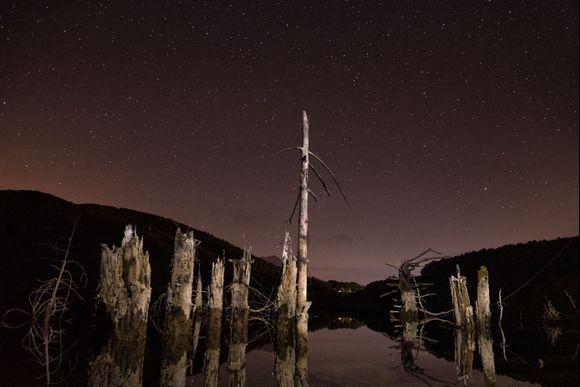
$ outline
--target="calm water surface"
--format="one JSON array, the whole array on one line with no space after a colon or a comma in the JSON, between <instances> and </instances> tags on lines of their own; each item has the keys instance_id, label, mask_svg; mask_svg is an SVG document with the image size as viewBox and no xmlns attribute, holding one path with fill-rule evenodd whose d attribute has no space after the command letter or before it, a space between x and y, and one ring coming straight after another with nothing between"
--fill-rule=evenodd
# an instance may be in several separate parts
<instances>
[{"instance_id":1,"label":"calm water surface","mask_svg":"<svg viewBox=\"0 0 580 387\"><path fill-rule=\"evenodd\" d=\"M398 342L391 339L381 333L374 331L364 326L354 329L322 329L309 333L309 358L308 363L309 381L311 386L418 386L427 384L416 377L407 373L401 365L401 355ZM274 374L274 346L270 344L247 353L246 368L248 386L277 386ZM463 385L462 381L458 382L455 363L439 358L428 352L423 350L416 353L416 365L423 369L422 378L432 385ZM497 375L497 386L531 386L536 384L518 381L507 376ZM484 377L482 372L474 369L468 386L484 386ZM220 385L226 386L228 381L227 365L222 364L220 368ZM199 373L188 380L188 385L203 385L203 377Z\"/></svg>"}]
</instances>

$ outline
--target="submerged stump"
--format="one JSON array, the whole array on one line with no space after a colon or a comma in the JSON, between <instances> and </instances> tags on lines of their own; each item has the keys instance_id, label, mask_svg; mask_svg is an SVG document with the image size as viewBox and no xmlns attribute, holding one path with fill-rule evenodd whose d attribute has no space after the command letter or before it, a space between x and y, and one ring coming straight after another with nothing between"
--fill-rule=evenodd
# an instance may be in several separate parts
<instances>
[{"instance_id":1,"label":"submerged stump","mask_svg":"<svg viewBox=\"0 0 580 387\"><path fill-rule=\"evenodd\" d=\"M466 277L461 275L459 268L457 265L457 277L452 275L450 278L450 285L454 316L455 320L455 326L466 330L467 331L473 331L474 327L474 323L473 308L470 303L470 300L467 288L467 281Z\"/></svg>"},{"instance_id":2,"label":"submerged stump","mask_svg":"<svg viewBox=\"0 0 580 387\"><path fill-rule=\"evenodd\" d=\"M245 361L246 348L248 341L248 325L249 309L248 298L251 268L252 261L250 250L245 250L242 260L233 260L233 276L231 288L231 299L232 305L231 309L230 338L227 367L229 374L229 385L239 387L246 385Z\"/></svg>"},{"instance_id":3,"label":"submerged stump","mask_svg":"<svg viewBox=\"0 0 580 387\"><path fill-rule=\"evenodd\" d=\"M178 229L176 233L174 252L171 268L171 281L168 287L167 296L167 303L163 333L162 358L162 364L160 386L185 386L186 372L188 364L187 353L191 347L192 312L193 308L192 300L193 278L195 254L195 243L193 232L183 233Z\"/></svg>"},{"instance_id":4,"label":"submerged stump","mask_svg":"<svg viewBox=\"0 0 580 387\"><path fill-rule=\"evenodd\" d=\"M101 272L98 297L104 305L113 322L116 336L121 339L145 339L151 293L149 256L147 252L143 252L143 239L138 237L134 228L129 224L125 230L125 234L120 247L110 247L102 244L101 257Z\"/></svg>"},{"instance_id":5,"label":"submerged stump","mask_svg":"<svg viewBox=\"0 0 580 387\"><path fill-rule=\"evenodd\" d=\"M143 239L138 237L133 226L129 225L125 228L125 233L120 247L102 245L101 256L101 272L98 297L103 304L113 323L114 330L111 337L95 360L91 362L88 382L89 386L126 386L141 385L145 347L149 304L151 295L150 279L151 275L148 253L143 251Z\"/></svg>"},{"instance_id":6,"label":"submerged stump","mask_svg":"<svg viewBox=\"0 0 580 387\"><path fill-rule=\"evenodd\" d=\"M224 271L224 262L221 258L212 265L212 272L211 283L209 287L206 344L206 351L204 361L204 382L206 387L218 386L219 374L219 367L221 340L223 301Z\"/></svg>"}]
</instances>

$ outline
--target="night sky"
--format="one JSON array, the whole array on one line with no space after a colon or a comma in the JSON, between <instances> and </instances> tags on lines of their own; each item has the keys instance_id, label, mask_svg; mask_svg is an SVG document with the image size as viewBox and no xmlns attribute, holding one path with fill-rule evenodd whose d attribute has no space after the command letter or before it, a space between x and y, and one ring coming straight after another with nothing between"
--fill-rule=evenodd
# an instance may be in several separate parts
<instances>
[{"instance_id":1,"label":"night sky","mask_svg":"<svg viewBox=\"0 0 580 387\"><path fill-rule=\"evenodd\" d=\"M276 255L298 190L299 153L275 153L301 142L301 110L310 116L311 147L334 171L353 207L347 207L334 186L328 199L313 176L310 183L321 201L310 205L310 272L315 276L366 283L395 273L384 262L397 263L431 247L447 255L510 243L578 234L578 3L574 1L449 1L403 2L337 1L279 2L271 1L197 2L3 1L0 7L0 189L32 189L48 192L78 203L91 202L139 210L173 218L239 245L251 245L256 256Z\"/></svg>"}]
</instances>

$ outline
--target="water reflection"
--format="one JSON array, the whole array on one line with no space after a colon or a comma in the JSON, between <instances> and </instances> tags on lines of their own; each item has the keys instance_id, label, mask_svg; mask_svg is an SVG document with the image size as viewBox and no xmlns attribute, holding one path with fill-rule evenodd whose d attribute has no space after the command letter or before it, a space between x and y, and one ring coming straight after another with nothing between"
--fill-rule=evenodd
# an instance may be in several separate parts
<instances>
[{"instance_id":1,"label":"water reflection","mask_svg":"<svg viewBox=\"0 0 580 387\"><path fill-rule=\"evenodd\" d=\"M104 347L101 352L90 365L88 385L96 387L105 386L138 386L142 385L143 366L144 360L145 344L145 340L125 340L112 337Z\"/></svg>"}]
</instances>

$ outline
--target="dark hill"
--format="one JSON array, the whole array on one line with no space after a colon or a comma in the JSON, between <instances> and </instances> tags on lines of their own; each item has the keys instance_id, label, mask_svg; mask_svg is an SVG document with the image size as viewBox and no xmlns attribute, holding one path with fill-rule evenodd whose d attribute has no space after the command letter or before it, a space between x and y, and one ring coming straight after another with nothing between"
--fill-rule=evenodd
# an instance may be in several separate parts
<instances>
[{"instance_id":1,"label":"dark hill","mask_svg":"<svg viewBox=\"0 0 580 387\"><path fill-rule=\"evenodd\" d=\"M45 193L29 191L9 191L0 191L0 284L0 307L21 306L26 298L26 294L37 285L37 280L45 278L49 273L50 258L57 258L56 252L49 246L58 242L59 247L64 247L64 239L70 235L75 219L79 219L77 229L73 239L71 257L83 266L87 274L87 288L81 293L85 299L93 297L98 281L101 244L119 245L126 224L136 225L138 234L144 236L144 250L149 251L154 293L163 291L169 279L169 266L173 248L173 240L177 226L189 230L189 226L177 223L169 219L128 209L89 204L75 204ZM206 283L209 276L211 262L224 253L227 258L241 258L242 249L201 230L194 230L195 238L201 241L198 251L202 276ZM281 269L256 257L253 269L254 286L268 289L278 284ZM227 270L226 276L231 275Z\"/></svg>"}]
</instances>

